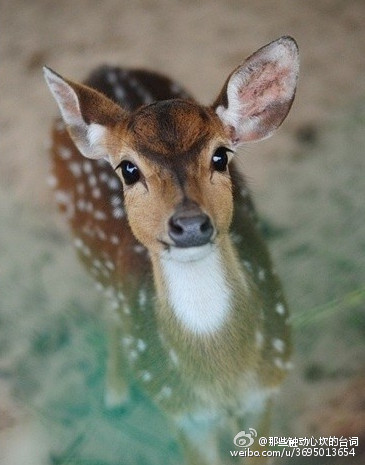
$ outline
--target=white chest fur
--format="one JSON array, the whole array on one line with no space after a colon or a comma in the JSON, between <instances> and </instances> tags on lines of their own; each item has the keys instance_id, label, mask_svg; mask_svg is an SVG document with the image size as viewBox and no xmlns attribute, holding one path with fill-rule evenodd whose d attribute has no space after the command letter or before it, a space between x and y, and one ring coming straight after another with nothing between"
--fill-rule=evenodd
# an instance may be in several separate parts
<instances>
[{"instance_id":1,"label":"white chest fur","mask_svg":"<svg viewBox=\"0 0 365 465\"><path fill-rule=\"evenodd\" d=\"M167 258L162 260L162 269L167 290L167 296L169 305L178 319L188 330L200 334L207 334L215 332L222 327L228 316L231 292L227 283L219 252L214 247L211 252L202 258L192 261L183 261Z\"/></svg>"}]
</instances>

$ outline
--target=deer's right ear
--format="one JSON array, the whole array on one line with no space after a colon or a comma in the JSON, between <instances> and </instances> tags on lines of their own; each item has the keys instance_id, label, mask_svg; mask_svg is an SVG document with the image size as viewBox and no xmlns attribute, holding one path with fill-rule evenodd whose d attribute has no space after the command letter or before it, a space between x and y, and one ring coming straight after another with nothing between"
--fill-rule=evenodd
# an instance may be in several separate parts
<instances>
[{"instance_id":1,"label":"deer's right ear","mask_svg":"<svg viewBox=\"0 0 365 465\"><path fill-rule=\"evenodd\" d=\"M108 158L108 151L105 144L105 137L108 129L126 118L126 114L121 108L106 97L92 88L65 79L47 67L43 67L45 79L57 103L64 121L71 136L75 144L81 153L86 157L94 159L103 158Z\"/></svg>"},{"instance_id":2,"label":"deer's right ear","mask_svg":"<svg viewBox=\"0 0 365 465\"><path fill-rule=\"evenodd\" d=\"M282 123L290 109L295 94L299 68L299 60L297 43L290 37L282 37L277 40L263 47L252 55L230 75L222 91L214 105L215 110L224 125L227 134L234 145L239 145L245 142L256 141L269 137Z\"/></svg>"}]
</instances>

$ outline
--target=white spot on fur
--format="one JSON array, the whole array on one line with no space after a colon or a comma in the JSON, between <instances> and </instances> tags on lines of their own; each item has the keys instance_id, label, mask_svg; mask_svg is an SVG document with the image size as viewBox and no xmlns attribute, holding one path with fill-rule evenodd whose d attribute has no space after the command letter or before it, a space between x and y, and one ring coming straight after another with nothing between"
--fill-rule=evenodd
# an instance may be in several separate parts
<instances>
[{"instance_id":1,"label":"white spot on fur","mask_svg":"<svg viewBox=\"0 0 365 465\"><path fill-rule=\"evenodd\" d=\"M108 183L108 182L110 178L110 177L107 172L103 171L105 172L100 173L99 178L102 182L107 183Z\"/></svg>"},{"instance_id":2,"label":"white spot on fur","mask_svg":"<svg viewBox=\"0 0 365 465\"><path fill-rule=\"evenodd\" d=\"M287 369L285 368L285 364L284 361L280 358L274 358L273 360L275 365L280 369L283 370Z\"/></svg>"},{"instance_id":3,"label":"white spot on fur","mask_svg":"<svg viewBox=\"0 0 365 465\"><path fill-rule=\"evenodd\" d=\"M259 280L264 281L266 277L266 273L264 269L262 268L261 268L258 273L258 276Z\"/></svg>"},{"instance_id":4,"label":"white spot on fur","mask_svg":"<svg viewBox=\"0 0 365 465\"><path fill-rule=\"evenodd\" d=\"M234 244L238 245L242 242L243 238L239 234L231 233L231 237Z\"/></svg>"},{"instance_id":5,"label":"white spot on fur","mask_svg":"<svg viewBox=\"0 0 365 465\"><path fill-rule=\"evenodd\" d=\"M140 254L146 251L145 247L139 244L133 247L134 252L138 253L136 254Z\"/></svg>"},{"instance_id":6,"label":"white spot on fur","mask_svg":"<svg viewBox=\"0 0 365 465\"><path fill-rule=\"evenodd\" d=\"M103 221L107 219L107 215L102 211L101 210L97 210L94 212L94 216L96 220L103 220Z\"/></svg>"},{"instance_id":7,"label":"white spot on fur","mask_svg":"<svg viewBox=\"0 0 365 465\"><path fill-rule=\"evenodd\" d=\"M137 347L138 351L143 352L144 352L147 346L147 344L142 339L138 339L137 342Z\"/></svg>"},{"instance_id":8,"label":"white spot on fur","mask_svg":"<svg viewBox=\"0 0 365 465\"><path fill-rule=\"evenodd\" d=\"M64 205L67 205L71 203L71 197L69 193L65 191L59 190L58 189L55 193L55 196L57 203Z\"/></svg>"},{"instance_id":9,"label":"white spot on fur","mask_svg":"<svg viewBox=\"0 0 365 465\"><path fill-rule=\"evenodd\" d=\"M126 96L126 93L124 89L119 85L117 86L115 86L113 90L114 90L116 96L119 100L123 100Z\"/></svg>"},{"instance_id":10,"label":"white spot on fur","mask_svg":"<svg viewBox=\"0 0 365 465\"><path fill-rule=\"evenodd\" d=\"M121 189L121 185L119 180L118 179L118 178L111 177L109 176L107 181L108 187L112 190L117 190Z\"/></svg>"},{"instance_id":11,"label":"white spot on fur","mask_svg":"<svg viewBox=\"0 0 365 465\"><path fill-rule=\"evenodd\" d=\"M110 71L107 75L107 79L109 83L113 85L117 82L118 78L117 73L114 71Z\"/></svg>"},{"instance_id":12,"label":"white spot on fur","mask_svg":"<svg viewBox=\"0 0 365 465\"><path fill-rule=\"evenodd\" d=\"M286 371L288 371L294 368L294 366L292 362L290 361L285 361L279 358L275 358L274 360L274 364L280 369Z\"/></svg>"},{"instance_id":13,"label":"white spot on fur","mask_svg":"<svg viewBox=\"0 0 365 465\"><path fill-rule=\"evenodd\" d=\"M69 169L75 177L80 177L82 174L82 169L80 163L73 161L68 164L68 167Z\"/></svg>"},{"instance_id":14,"label":"white spot on fur","mask_svg":"<svg viewBox=\"0 0 365 465\"><path fill-rule=\"evenodd\" d=\"M141 288L139 291L138 302L140 307L144 307L147 301L147 294L145 290L146 289Z\"/></svg>"},{"instance_id":15,"label":"white spot on fur","mask_svg":"<svg viewBox=\"0 0 365 465\"><path fill-rule=\"evenodd\" d=\"M274 349L278 352L283 353L285 349L285 343L283 340L276 338L275 337L272 341L272 345Z\"/></svg>"},{"instance_id":16,"label":"white spot on fur","mask_svg":"<svg viewBox=\"0 0 365 465\"><path fill-rule=\"evenodd\" d=\"M113 208L112 214L114 218L119 219L123 218L125 214L124 209L119 207L115 207L117 208Z\"/></svg>"},{"instance_id":17,"label":"white spot on fur","mask_svg":"<svg viewBox=\"0 0 365 465\"><path fill-rule=\"evenodd\" d=\"M78 194L81 195L85 194L85 185L81 182L79 183L78 183L76 187L77 191ZM79 164L76 165L78 166L80 171L80 176L81 174L81 168Z\"/></svg>"},{"instance_id":18,"label":"white spot on fur","mask_svg":"<svg viewBox=\"0 0 365 465\"><path fill-rule=\"evenodd\" d=\"M153 102L154 100L153 98L142 85L142 84L135 79L136 78L129 78L128 82L129 84L140 98L142 99L143 103L148 104Z\"/></svg>"},{"instance_id":19,"label":"white spot on fur","mask_svg":"<svg viewBox=\"0 0 365 465\"><path fill-rule=\"evenodd\" d=\"M242 263L244 263L244 265L249 272L252 273L253 271L252 263L246 260Z\"/></svg>"},{"instance_id":20,"label":"white spot on fur","mask_svg":"<svg viewBox=\"0 0 365 465\"><path fill-rule=\"evenodd\" d=\"M65 160L67 160L71 158L71 154L72 154L71 150L67 147L65 147L61 146L60 148L59 146L58 152L61 158Z\"/></svg>"},{"instance_id":21,"label":"white spot on fur","mask_svg":"<svg viewBox=\"0 0 365 465\"><path fill-rule=\"evenodd\" d=\"M115 194L113 195L112 195L111 199L111 203L113 207L117 207L121 205L122 204L122 200L120 196Z\"/></svg>"},{"instance_id":22,"label":"white spot on fur","mask_svg":"<svg viewBox=\"0 0 365 465\"><path fill-rule=\"evenodd\" d=\"M101 272L103 276L107 278L110 277L110 273L111 274L109 270L105 268L102 268Z\"/></svg>"},{"instance_id":23,"label":"white spot on fur","mask_svg":"<svg viewBox=\"0 0 365 465\"><path fill-rule=\"evenodd\" d=\"M86 201L83 199L79 199L76 203L76 205L77 209L81 212L84 212L86 209Z\"/></svg>"},{"instance_id":24,"label":"white spot on fur","mask_svg":"<svg viewBox=\"0 0 365 465\"><path fill-rule=\"evenodd\" d=\"M54 188L58 185L58 181L56 177L52 175L49 175L47 178L47 183L49 187Z\"/></svg>"},{"instance_id":25,"label":"white spot on fur","mask_svg":"<svg viewBox=\"0 0 365 465\"><path fill-rule=\"evenodd\" d=\"M76 248L81 249L83 247L84 243L81 239L77 237L77 238L74 239L74 244Z\"/></svg>"},{"instance_id":26,"label":"white spot on fur","mask_svg":"<svg viewBox=\"0 0 365 465\"><path fill-rule=\"evenodd\" d=\"M87 224L83 226L82 229L83 234L91 238L94 238L95 236L95 230L90 228Z\"/></svg>"},{"instance_id":27,"label":"white spot on fur","mask_svg":"<svg viewBox=\"0 0 365 465\"><path fill-rule=\"evenodd\" d=\"M93 264L94 267L100 269L102 266L102 264L100 260L96 259L95 259L92 264Z\"/></svg>"},{"instance_id":28,"label":"white spot on fur","mask_svg":"<svg viewBox=\"0 0 365 465\"><path fill-rule=\"evenodd\" d=\"M275 308L277 313L280 315L284 315L285 311L285 308L283 304L282 303L278 303Z\"/></svg>"},{"instance_id":29,"label":"white spot on fur","mask_svg":"<svg viewBox=\"0 0 365 465\"><path fill-rule=\"evenodd\" d=\"M95 199L99 199L101 196L101 190L97 187L95 187L92 191L92 195Z\"/></svg>"},{"instance_id":30,"label":"white spot on fur","mask_svg":"<svg viewBox=\"0 0 365 465\"><path fill-rule=\"evenodd\" d=\"M131 312L128 306L124 306L123 310L126 315L130 315L131 313Z\"/></svg>"},{"instance_id":31,"label":"white spot on fur","mask_svg":"<svg viewBox=\"0 0 365 465\"><path fill-rule=\"evenodd\" d=\"M138 352L135 350L130 350L128 354L128 359L129 357L130 362L134 362L138 357Z\"/></svg>"},{"instance_id":32,"label":"white spot on fur","mask_svg":"<svg viewBox=\"0 0 365 465\"><path fill-rule=\"evenodd\" d=\"M95 284L95 288L100 292L104 290L104 286L99 282L96 282Z\"/></svg>"},{"instance_id":33,"label":"white spot on fur","mask_svg":"<svg viewBox=\"0 0 365 465\"><path fill-rule=\"evenodd\" d=\"M264 337L262 332L258 330L257 330L255 334L255 340L256 346L259 350L260 349L263 347L264 341Z\"/></svg>"},{"instance_id":34,"label":"white spot on fur","mask_svg":"<svg viewBox=\"0 0 365 465\"><path fill-rule=\"evenodd\" d=\"M122 339L122 345L127 348L131 346L133 344L134 340L132 336L124 336Z\"/></svg>"},{"instance_id":35,"label":"white spot on fur","mask_svg":"<svg viewBox=\"0 0 365 465\"><path fill-rule=\"evenodd\" d=\"M162 400L171 397L172 391L171 387L167 386L163 386L160 392L157 394L156 399L158 400Z\"/></svg>"},{"instance_id":36,"label":"white spot on fur","mask_svg":"<svg viewBox=\"0 0 365 465\"><path fill-rule=\"evenodd\" d=\"M84 161L83 164L83 169L86 174L88 174L92 173L93 169L92 165L90 161Z\"/></svg>"},{"instance_id":37,"label":"white spot on fur","mask_svg":"<svg viewBox=\"0 0 365 465\"><path fill-rule=\"evenodd\" d=\"M170 86L170 88L171 92L176 94L180 94L183 90L179 84L175 82L172 82Z\"/></svg>"},{"instance_id":38,"label":"white spot on fur","mask_svg":"<svg viewBox=\"0 0 365 465\"><path fill-rule=\"evenodd\" d=\"M212 333L220 329L228 317L231 292L227 285L218 250L210 248L211 252L199 259L192 261L192 257L196 257L200 251L187 249L174 254L168 253L163 254L162 263L163 272L167 287L168 301L175 315L186 328L193 332L200 334ZM181 259L190 259L190 261L176 261L176 255ZM193 249L202 249L202 247Z\"/></svg>"},{"instance_id":39,"label":"white spot on fur","mask_svg":"<svg viewBox=\"0 0 365 465\"><path fill-rule=\"evenodd\" d=\"M109 166L109 161L108 161L103 158L101 158L96 160L95 159L95 163L100 167L104 167Z\"/></svg>"},{"instance_id":40,"label":"white spot on fur","mask_svg":"<svg viewBox=\"0 0 365 465\"><path fill-rule=\"evenodd\" d=\"M148 371L145 370L141 372L141 378L143 382L148 382L152 380L152 374Z\"/></svg>"},{"instance_id":41,"label":"white spot on fur","mask_svg":"<svg viewBox=\"0 0 365 465\"><path fill-rule=\"evenodd\" d=\"M169 354L171 360L175 366L178 366L179 364L179 359L177 354L176 353L174 349L170 349Z\"/></svg>"},{"instance_id":42,"label":"white spot on fur","mask_svg":"<svg viewBox=\"0 0 365 465\"><path fill-rule=\"evenodd\" d=\"M166 340L164 334L162 332L158 332L158 336L162 344L162 345L166 347Z\"/></svg>"},{"instance_id":43,"label":"white spot on fur","mask_svg":"<svg viewBox=\"0 0 365 465\"><path fill-rule=\"evenodd\" d=\"M109 260L108 259L105 263L105 265L108 269L112 271L115 270L115 266L113 262Z\"/></svg>"},{"instance_id":44,"label":"white spot on fur","mask_svg":"<svg viewBox=\"0 0 365 465\"><path fill-rule=\"evenodd\" d=\"M103 241L105 241L107 239L107 235L106 234L102 229L98 228L96 230L96 234L99 239Z\"/></svg>"},{"instance_id":45,"label":"white spot on fur","mask_svg":"<svg viewBox=\"0 0 365 465\"><path fill-rule=\"evenodd\" d=\"M90 187L95 187L97 183L97 179L95 175L90 175L88 178L88 183Z\"/></svg>"},{"instance_id":46,"label":"white spot on fur","mask_svg":"<svg viewBox=\"0 0 365 465\"><path fill-rule=\"evenodd\" d=\"M115 300L116 301L112 301L111 305L111 309L115 311L119 309L120 305L119 301Z\"/></svg>"},{"instance_id":47,"label":"white spot on fur","mask_svg":"<svg viewBox=\"0 0 365 465\"><path fill-rule=\"evenodd\" d=\"M117 298L116 293L113 287L112 286L108 286L106 289L105 293L106 297L112 300L116 299Z\"/></svg>"},{"instance_id":48,"label":"white spot on fur","mask_svg":"<svg viewBox=\"0 0 365 465\"><path fill-rule=\"evenodd\" d=\"M288 371L293 369L294 367L294 366L293 362L289 361L288 361L286 362L285 363L285 367L287 371L288 369Z\"/></svg>"},{"instance_id":49,"label":"white spot on fur","mask_svg":"<svg viewBox=\"0 0 365 465\"><path fill-rule=\"evenodd\" d=\"M89 247L85 245L84 245L81 250L82 254L87 257L90 257L91 256L91 252Z\"/></svg>"},{"instance_id":50,"label":"white spot on fur","mask_svg":"<svg viewBox=\"0 0 365 465\"><path fill-rule=\"evenodd\" d=\"M112 235L110 238L111 243L115 245L118 245L120 241L119 242L119 238L115 235Z\"/></svg>"}]
</instances>

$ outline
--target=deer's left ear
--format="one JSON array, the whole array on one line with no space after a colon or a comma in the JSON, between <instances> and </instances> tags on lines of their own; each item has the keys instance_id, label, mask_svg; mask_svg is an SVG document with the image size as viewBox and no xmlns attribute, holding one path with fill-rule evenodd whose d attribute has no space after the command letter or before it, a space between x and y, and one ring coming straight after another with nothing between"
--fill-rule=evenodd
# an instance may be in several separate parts
<instances>
[{"instance_id":1,"label":"deer's left ear","mask_svg":"<svg viewBox=\"0 0 365 465\"><path fill-rule=\"evenodd\" d=\"M257 141L269 137L281 124L287 115L294 99L299 69L299 59L297 43L291 37L282 37L260 49L252 55L230 75L214 105L215 110L225 127L227 135L231 138L233 145L239 145L244 142Z\"/></svg>"},{"instance_id":2,"label":"deer's left ear","mask_svg":"<svg viewBox=\"0 0 365 465\"><path fill-rule=\"evenodd\" d=\"M119 106L97 91L87 86L65 79L50 69L44 66L44 75L47 83L59 107L62 116L70 135L78 149L85 157L94 159L103 158L108 158L108 149L105 142L108 130L118 123L126 119L126 113Z\"/></svg>"}]
</instances>

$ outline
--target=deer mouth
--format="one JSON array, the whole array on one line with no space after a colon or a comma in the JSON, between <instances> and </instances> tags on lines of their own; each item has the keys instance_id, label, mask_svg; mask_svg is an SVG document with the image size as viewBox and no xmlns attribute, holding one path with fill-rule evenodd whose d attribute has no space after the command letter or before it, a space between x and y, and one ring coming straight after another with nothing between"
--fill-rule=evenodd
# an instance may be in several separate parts
<instances>
[{"instance_id":1,"label":"deer mouth","mask_svg":"<svg viewBox=\"0 0 365 465\"><path fill-rule=\"evenodd\" d=\"M214 242L210 242L203 245L197 246L185 247L181 247L173 245L165 245L165 249L162 253L163 258L169 260L173 260L179 262L190 262L197 261L201 260L205 258L212 252L214 248Z\"/></svg>"}]
</instances>

